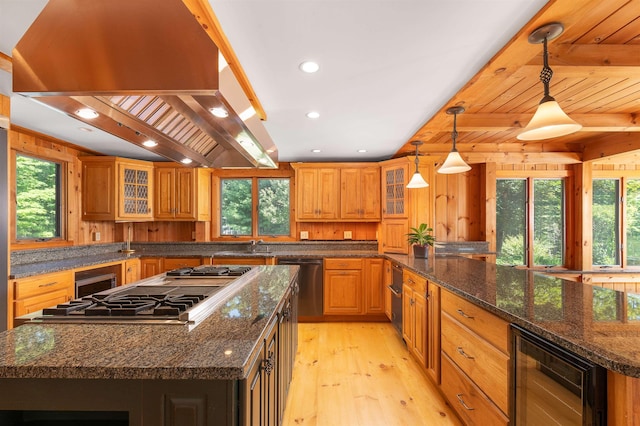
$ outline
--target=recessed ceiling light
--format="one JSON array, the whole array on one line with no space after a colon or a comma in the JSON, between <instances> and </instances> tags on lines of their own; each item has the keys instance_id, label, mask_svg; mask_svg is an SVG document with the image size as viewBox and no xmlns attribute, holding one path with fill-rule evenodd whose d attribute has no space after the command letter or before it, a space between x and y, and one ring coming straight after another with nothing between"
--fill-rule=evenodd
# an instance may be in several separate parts
<instances>
[{"instance_id":1,"label":"recessed ceiling light","mask_svg":"<svg viewBox=\"0 0 640 426\"><path fill-rule=\"evenodd\" d=\"M99 114L95 111L89 108L82 108L78 110L77 109L76 113L79 117L87 119L93 119L99 116Z\"/></svg>"},{"instance_id":2,"label":"recessed ceiling light","mask_svg":"<svg viewBox=\"0 0 640 426\"><path fill-rule=\"evenodd\" d=\"M85 127L80 127L78 128L80 131L87 132L92 132L93 130L89 128Z\"/></svg>"},{"instance_id":3,"label":"recessed ceiling light","mask_svg":"<svg viewBox=\"0 0 640 426\"><path fill-rule=\"evenodd\" d=\"M184 158L180 161L184 164L191 164L193 160L189 158Z\"/></svg>"},{"instance_id":4,"label":"recessed ceiling light","mask_svg":"<svg viewBox=\"0 0 640 426\"><path fill-rule=\"evenodd\" d=\"M312 111L306 114L307 117L311 119L315 119L319 118L320 114L318 112Z\"/></svg>"},{"instance_id":5,"label":"recessed ceiling light","mask_svg":"<svg viewBox=\"0 0 640 426\"><path fill-rule=\"evenodd\" d=\"M209 108L210 113L216 117L221 118L225 118L229 116L229 115L228 111L224 108L220 107Z\"/></svg>"},{"instance_id":6,"label":"recessed ceiling light","mask_svg":"<svg viewBox=\"0 0 640 426\"><path fill-rule=\"evenodd\" d=\"M145 147L154 147L158 145L158 143L152 140L147 140L142 143Z\"/></svg>"},{"instance_id":7,"label":"recessed ceiling light","mask_svg":"<svg viewBox=\"0 0 640 426\"><path fill-rule=\"evenodd\" d=\"M365 153L368 151L365 149L358 149L357 152L360 153Z\"/></svg>"},{"instance_id":8,"label":"recessed ceiling light","mask_svg":"<svg viewBox=\"0 0 640 426\"><path fill-rule=\"evenodd\" d=\"M318 71L319 70L319 66L316 62L310 61L304 61L306 62L302 62L299 66L300 70L307 73L314 73Z\"/></svg>"},{"instance_id":9,"label":"recessed ceiling light","mask_svg":"<svg viewBox=\"0 0 640 426\"><path fill-rule=\"evenodd\" d=\"M311 152L315 153L319 153L322 151L319 149L312 149Z\"/></svg>"}]
</instances>

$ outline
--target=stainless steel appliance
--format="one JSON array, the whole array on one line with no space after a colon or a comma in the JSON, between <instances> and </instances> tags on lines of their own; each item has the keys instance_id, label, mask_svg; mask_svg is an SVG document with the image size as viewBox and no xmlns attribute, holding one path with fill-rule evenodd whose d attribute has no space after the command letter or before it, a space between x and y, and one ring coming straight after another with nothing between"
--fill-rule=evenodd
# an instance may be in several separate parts
<instances>
[{"instance_id":1,"label":"stainless steel appliance","mask_svg":"<svg viewBox=\"0 0 640 426\"><path fill-rule=\"evenodd\" d=\"M182 268L168 272L156 285L155 281L148 284L118 287L84 296L50 308L43 309L41 313L30 316L29 320L46 322L107 323L147 323L170 324L196 324L207 316L233 291L246 280L241 280L242 276L251 277L252 266L215 266L205 265L192 268Z\"/></svg>"},{"instance_id":2,"label":"stainless steel appliance","mask_svg":"<svg viewBox=\"0 0 640 426\"><path fill-rule=\"evenodd\" d=\"M606 370L561 348L550 342L515 325L512 325L513 339L512 344L513 368L511 392L511 420L514 425L552 424L573 425L607 425L606 410Z\"/></svg>"},{"instance_id":3,"label":"stainless steel appliance","mask_svg":"<svg viewBox=\"0 0 640 426\"><path fill-rule=\"evenodd\" d=\"M398 264L393 263L392 266L392 284L388 286L392 294L391 306L392 316L391 320L393 325L396 329L402 338L402 302L403 280L403 276L402 267Z\"/></svg>"},{"instance_id":4,"label":"stainless steel appliance","mask_svg":"<svg viewBox=\"0 0 640 426\"><path fill-rule=\"evenodd\" d=\"M75 297L79 298L116 287L117 282L115 273L102 273L96 274L89 271L84 272L79 272L75 274Z\"/></svg>"},{"instance_id":5,"label":"stainless steel appliance","mask_svg":"<svg viewBox=\"0 0 640 426\"><path fill-rule=\"evenodd\" d=\"M299 280L299 318L303 320L307 317L318 317L323 315L323 258L279 258L277 264L286 265L300 265Z\"/></svg>"}]
</instances>

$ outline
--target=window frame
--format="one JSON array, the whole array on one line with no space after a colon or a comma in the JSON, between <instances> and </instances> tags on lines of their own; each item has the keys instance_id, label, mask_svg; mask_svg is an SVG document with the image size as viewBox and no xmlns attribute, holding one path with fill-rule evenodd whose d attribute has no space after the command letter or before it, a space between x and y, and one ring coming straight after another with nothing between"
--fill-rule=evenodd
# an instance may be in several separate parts
<instances>
[{"instance_id":1,"label":"window frame","mask_svg":"<svg viewBox=\"0 0 640 426\"><path fill-rule=\"evenodd\" d=\"M45 154L31 152L27 150L20 150L12 148L10 152L11 182L11 207L10 212L11 216L11 225L9 231L9 238L13 249L41 248L44 246L52 246L69 245L68 236L68 223L69 219L67 214L68 198L68 174L71 158L66 155L49 155L49 151ZM38 159L58 164L60 168L59 193L59 205L58 207L60 236L43 239L38 238L18 239L17 236L17 156L24 156Z\"/></svg>"},{"instance_id":2,"label":"window frame","mask_svg":"<svg viewBox=\"0 0 640 426\"><path fill-rule=\"evenodd\" d=\"M282 168L277 170L255 169L242 170L226 169L216 169L213 174L214 180L214 193L212 194L214 202L214 210L216 213L213 218L211 232L213 240L220 241L247 241L257 239L261 239L265 241L295 241L296 226L294 213L295 191L295 182L293 169L288 169ZM258 209L259 205L258 196L259 188L258 179L289 179L289 235L281 235L277 236L267 235L260 235L258 227ZM222 206L219 204L222 196L222 179L252 179L252 230L251 235L234 236L221 234Z\"/></svg>"},{"instance_id":3,"label":"window frame","mask_svg":"<svg viewBox=\"0 0 640 426\"><path fill-rule=\"evenodd\" d=\"M627 246L628 246L626 213L627 207L626 201L627 189L627 181L640 179L640 171L628 170L621 172L594 170L592 173L591 191L590 192L591 200L590 205L593 206L593 181L597 179L617 179L619 183L618 212L618 224L617 228L619 244L617 250L620 261L620 265L597 265L593 264L593 250L591 253L591 268L595 270L620 270L625 269L640 270L640 265L628 265L627 257L628 253ZM593 210L591 210L589 219L593 227Z\"/></svg>"},{"instance_id":4,"label":"window frame","mask_svg":"<svg viewBox=\"0 0 640 426\"><path fill-rule=\"evenodd\" d=\"M571 262L571 250L567 242L572 240L575 231L569 226L569 218L573 216L573 202L570 196L571 190L573 186L573 173L569 170L537 170L521 171L499 170L496 173L496 180L507 179L520 179L525 180L525 215L526 228L525 243L525 265L515 265L516 267L539 270L546 270L550 268L557 269L566 269ZM564 232L563 239L563 265L534 265L534 180L559 179L563 180L564 193L563 196L563 219L564 223L563 228ZM497 215L493 220L497 220Z\"/></svg>"}]
</instances>

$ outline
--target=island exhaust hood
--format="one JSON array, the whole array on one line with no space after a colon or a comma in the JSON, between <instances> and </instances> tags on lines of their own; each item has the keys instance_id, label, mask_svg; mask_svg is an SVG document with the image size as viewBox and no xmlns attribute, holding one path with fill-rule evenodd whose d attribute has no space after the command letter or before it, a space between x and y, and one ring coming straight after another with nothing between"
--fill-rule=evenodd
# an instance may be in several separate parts
<instances>
[{"instance_id":1,"label":"island exhaust hood","mask_svg":"<svg viewBox=\"0 0 640 426\"><path fill-rule=\"evenodd\" d=\"M190 158L194 166L227 167L276 167L277 157L275 146L229 67L225 63L213 41L181 0L50 0L13 50L13 91L32 98L89 124L174 161ZM76 112L86 107L98 113L96 118L80 118ZM142 144L151 138L157 145L149 149Z\"/></svg>"}]
</instances>

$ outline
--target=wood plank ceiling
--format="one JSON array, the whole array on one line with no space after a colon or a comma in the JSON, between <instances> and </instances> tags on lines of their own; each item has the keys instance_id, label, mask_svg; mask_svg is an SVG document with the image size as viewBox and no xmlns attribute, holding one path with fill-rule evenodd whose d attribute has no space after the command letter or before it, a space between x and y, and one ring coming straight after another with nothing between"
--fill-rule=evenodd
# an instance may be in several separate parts
<instances>
[{"instance_id":1,"label":"wood plank ceiling","mask_svg":"<svg viewBox=\"0 0 640 426\"><path fill-rule=\"evenodd\" d=\"M624 156L626 162L634 152L640 153L640 0L552 0L470 81L430 120L421 127L395 156L403 156L416 151L409 141L418 140L425 142L419 153L444 157L451 149L452 116L445 113L448 108L455 105L463 106L467 111L457 117L457 147L464 159L471 163L497 162L508 163L572 163ZM564 26L564 33L548 43L549 64L553 71L550 93L570 117L583 125L582 130L571 135L540 141L521 141L515 138L532 117L543 95L543 86L539 79L543 58L541 44L530 44L527 39L532 30L551 22L561 22Z\"/></svg>"}]
</instances>

